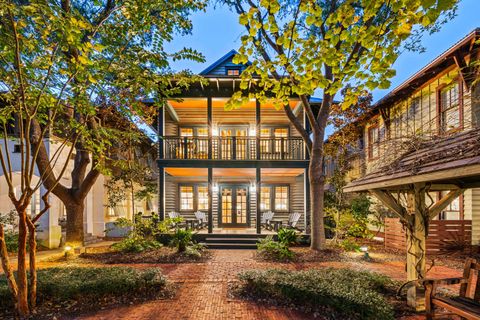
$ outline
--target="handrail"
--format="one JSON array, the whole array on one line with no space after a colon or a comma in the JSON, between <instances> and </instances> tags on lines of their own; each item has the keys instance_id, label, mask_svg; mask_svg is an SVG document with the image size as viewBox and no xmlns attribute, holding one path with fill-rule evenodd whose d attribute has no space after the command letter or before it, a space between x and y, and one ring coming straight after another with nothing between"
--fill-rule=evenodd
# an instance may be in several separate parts
<instances>
[{"instance_id":1,"label":"handrail","mask_svg":"<svg viewBox=\"0 0 480 320\"><path fill-rule=\"evenodd\" d=\"M211 159L217 160L305 160L304 143L302 137L260 137L262 138L237 136L229 137L213 137L210 139L207 137L193 137L165 136L162 137L164 144L164 159L172 160L179 159L199 159L197 160L209 159L209 150L211 150ZM257 151L259 156L257 158Z\"/></svg>"}]
</instances>

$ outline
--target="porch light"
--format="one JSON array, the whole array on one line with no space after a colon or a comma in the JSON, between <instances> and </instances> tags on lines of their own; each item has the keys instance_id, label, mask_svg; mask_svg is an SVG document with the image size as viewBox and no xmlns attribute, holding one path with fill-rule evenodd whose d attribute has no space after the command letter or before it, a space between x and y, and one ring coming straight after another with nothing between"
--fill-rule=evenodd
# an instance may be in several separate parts
<instances>
[{"instance_id":1,"label":"porch light","mask_svg":"<svg viewBox=\"0 0 480 320\"><path fill-rule=\"evenodd\" d=\"M212 127L212 135L214 136L218 136L219 134L218 128L216 127Z\"/></svg>"},{"instance_id":2,"label":"porch light","mask_svg":"<svg viewBox=\"0 0 480 320\"><path fill-rule=\"evenodd\" d=\"M250 188L250 192L253 193L257 192L256 191L256 184L254 183L252 183Z\"/></svg>"},{"instance_id":3,"label":"porch light","mask_svg":"<svg viewBox=\"0 0 480 320\"><path fill-rule=\"evenodd\" d=\"M213 183L212 190L213 188L213 192L218 192L219 188L218 189L218 184L217 183Z\"/></svg>"},{"instance_id":4,"label":"porch light","mask_svg":"<svg viewBox=\"0 0 480 320\"><path fill-rule=\"evenodd\" d=\"M249 131L249 136L251 137L255 137L256 135L256 129L254 128L250 128Z\"/></svg>"}]
</instances>

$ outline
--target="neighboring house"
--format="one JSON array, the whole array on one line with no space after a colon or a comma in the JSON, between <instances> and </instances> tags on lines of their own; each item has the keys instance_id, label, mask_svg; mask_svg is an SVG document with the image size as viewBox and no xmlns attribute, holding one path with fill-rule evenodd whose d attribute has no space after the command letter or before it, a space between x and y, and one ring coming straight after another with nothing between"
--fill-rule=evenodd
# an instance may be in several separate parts
<instances>
[{"instance_id":1,"label":"neighboring house","mask_svg":"<svg viewBox=\"0 0 480 320\"><path fill-rule=\"evenodd\" d=\"M49 195L49 202L51 206L38 222L37 237L39 244L47 248L58 248L62 242L62 229L61 224L66 220L66 214L64 205L56 196L51 193ZM104 236L104 177L100 176L92 188L86 199L84 215L84 229L88 239L92 236L96 236L100 237ZM12 139L8 141L9 154L13 168L13 180L15 188L15 192L20 192L21 175L20 158L20 147L17 140ZM0 213L6 213L15 209L8 195L8 186L3 176L3 171L0 166ZM55 174L59 174L64 163L69 161L68 167L61 180L62 184L68 185L71 180L70 173L73 167L73 158L67 160L68 150L62 150L59 156L58 165L53 167ZM27 214L34 216L43 209L43 203L41 198L47 191L42 185L33 196L30 206L27 210ZM55 155L60 144L57 138L53 137L45 138L46 147L49 155ZM35 179L32 183L36 184L40 176L37 170L35 172ZM0 147L5 150L4 140L0 140Z\"/></svg>"},{"instance_id":2,"label":"neighboring house","mask_svg":"<svg viewBox=\"0 0 480 320\"><path fill-rule=\"evenodd\" d=\"M166 104L160 111L158 124L159 140L159 210L161 217L166 217L169 212L175 211L185 218L193 218L196 211L203 211L208 215L208 233L235 230L239 232L250 232L261 233L260 220L263 212L271 211L275 213L274 218L286 223L290 214L296 212L302 214L298 227L304 228L308 219L308 185L306 178L308 163L308 156L301 136L289 121L283 110L277 110L272 104L261 104L254 99L236 110L225 110L225 103L240 86L240 75L247 65L233 64L232 59L236 52L233 50L200 73L207 83L196 83ZM305 121L299 98L292 97L290 104L296 116Z\"/></svg>"},{"instance_id":3,"label":"neighboring house","mask_svg":"<svg viewBox=\"0 0 480 320\"><path fill-rule=\"evenodd\" d=\"M368 114L358 121L357 125L362 133L358 141L362 147L356 158L354 179L344 190L348 192L371 192L393 211L400 211L406 208L412 215L415 209L409 208L394 195L400 191L416 192L416 188L426 188L418 195L425 198L427 208L434 220L459 220L471 221L471 244L480 245L480 77L479 73L480 53L480 29L476 29L466 36L376 103ZM434 245L427 242L427 247ZM469 231L465 231L469 237Z\"/></svg>"}]
</instances>

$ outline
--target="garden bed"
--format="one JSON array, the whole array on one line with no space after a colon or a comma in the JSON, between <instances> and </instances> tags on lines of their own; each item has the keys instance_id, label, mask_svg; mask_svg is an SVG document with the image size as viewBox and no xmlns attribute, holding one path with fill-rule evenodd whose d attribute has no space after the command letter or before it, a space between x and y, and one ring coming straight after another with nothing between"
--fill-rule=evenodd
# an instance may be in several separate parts
<instances>
[{"instance_id":1,"label":"garden bed","mask_svg":"<svg viewBox=\"0 0 480 320\"><path fill-rule=\"evenodd\" d=\"M140 252L133 252L111 251L96 253L82 253L79 258L99 263L110 264L124 264L147 263L157 264L164 263L179 263L204 262L211 258L211 254L207 249L203 249L199 255L195 254L190 254L189 251L182 252L178 252L177 249L169 247L162 247L157 249Z\"/></svg>"},{"instance_id":2,"label":"garden bed","mask_svg":"<svg viewBox=\"0 0 480 320\"><path fill-rule=\"evenodd\" d=\"M33 319L50 319L65 315L73 315L88 311L93 311L117 305L142 302L147 300L168 298L174 295L175 289L173 285L169 284L159 268L144 270L139 270L127 267L64 267L62 268L51 268L38 270L38 291L37 308ZM0 274L0 319L14 318L12 299L4 276Z\"/></svg>"},{"instance_id":3,"label":"garden bed","mask_svg":"<svg viewBox=\"0 0 480 320\"><path fill-rule=\"evenodd\" d=\"M273 269L260 271L248 271L238 274L239 282L230 286L230 294L240 298L293 308L308 313L312 313L322 319L380 319L384 320L393 319L410 314L404 301L395 298L395 291L399 284L385 276L369 272L362 272L346 269L325 268L323 269L294 272L290 271Z\"/></svg>"}]
</instances>

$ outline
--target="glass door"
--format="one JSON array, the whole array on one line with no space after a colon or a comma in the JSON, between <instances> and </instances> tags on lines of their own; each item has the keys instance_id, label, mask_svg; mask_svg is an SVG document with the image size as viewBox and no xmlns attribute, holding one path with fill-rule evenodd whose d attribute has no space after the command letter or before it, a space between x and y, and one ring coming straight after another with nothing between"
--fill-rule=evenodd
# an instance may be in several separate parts
<instances>
[{"instance_id":1,"label":"glass door","mask_svg":"<svg viewBox=\"0 0 480 320\"><path fill-rule=\"evenodd\" d=\"M247 227L249 219L248 192L248 186L244 185L224 185L220 187L220 200L219 221L221 227Z\"/></svg>"},{"instance_id":2,"label":"glass door","mask_svg":"<svg viewBox=\"0 0 480 320\"><path fill-rule=\"evenodd\" d=\"M247 149L248 126L230 126L228 127L221 127L219 132L221 140L220 145L220 149L221 159L247 159Z\"/></svg>"}]
</instances>

